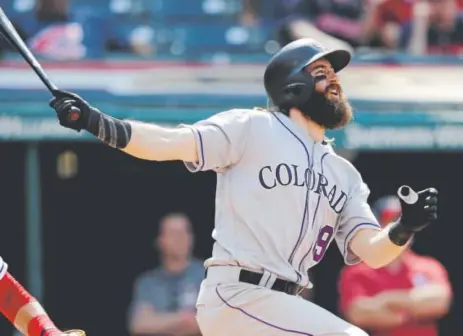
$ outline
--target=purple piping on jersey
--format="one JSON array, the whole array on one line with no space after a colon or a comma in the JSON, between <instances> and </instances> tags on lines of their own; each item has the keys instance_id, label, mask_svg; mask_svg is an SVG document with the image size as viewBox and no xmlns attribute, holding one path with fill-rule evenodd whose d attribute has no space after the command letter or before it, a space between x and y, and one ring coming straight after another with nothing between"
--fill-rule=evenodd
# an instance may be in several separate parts
<instances>
[{"instance_id":1,"label":"purple piping on jersey","mask_svg":"<svg viewBox=\"0 0 463 336\"><path fill-rule=\"evenodd\" d=\"M380 227L378 224L366 222L367 223L360 223L353 227L346 236L343 249L344 251L344 255L348 254L347 253L347 244L349 241L350 237L359 227L364 226L372 226L380 229Z\"/></svg>"},{"instance_id":2,"label":"purple piping on jersey","mask_svg":"<svg viewBox=\"0 0 463 336\"><path fill-rule=\"evenodd\" d=\"M193 128L194 132L195 130L197 134L199 139L200 144L201 160L201 165L198 169L198 171L200 171L204 168L205 164L204 152L202 136L199 130Z\"/></svg>"},{"instance_id":3,"label":"purple piping on jersey","mask_svg":"<svg viewBox=\"0 0 463 336\"><path fill-rule=\"evenodd\" d=\"M297 250L301 245L303 236L304 236L306 223L307 222L306 217L309 218L308 210L309 196L309 188L307 187L304 212L302 220L301 227L298 239L293 249L288 261L292 265L294 258L295 254ZM308 167L311 167L311 160L309 152L304 142L291 130L279 119L276 113L272 112L272 114L283 127L300 142L304 149L306 153L308 162ZM297 282L299 282L301 278L300 272L296 271L297 276L298 278Z\"/></svg>"},{"instance_id":4,"label":"purple piping on jersey","mask_svg":"<svg viewBox=\"0 0 463 336\"><path fill-rule=\"evenodd\" d=\"M301 267L306 257L309 255L316 243L312 243L309 249L306 254L302 258L298 268L299 271L301 271ZM314 211L314 215L312 225L312 229L315 222L316 216L317 215L320 202L321 198L321 192L320 192L315 210ZM326 153L322 155L320 162L321 169L321 173L323 176L324 170L323 162L325 158L329 153ZM318 237L318 233L316 237L315 239L319 238ZM319 232L320 230L322 228L319 228Z\"/></svg>"},{"instance_id":5,"label":"purple piping on jersey","mask_svg":"<svg viewBox=\"0 0 463 336\"><path fill-rule=\"evenodd\" d=\"M220 299L225 305L234 310L236 310L240 312L254 320L272 328L274 328L281 331L299 335L311 336L315 336L314 335L307 333L304 332L287 329L280 327L265 321L247 312L243 309L232 305L225 300L220 294L218 290L218 287L216 287L216 293Z\"/></svg>"}]
</instances>

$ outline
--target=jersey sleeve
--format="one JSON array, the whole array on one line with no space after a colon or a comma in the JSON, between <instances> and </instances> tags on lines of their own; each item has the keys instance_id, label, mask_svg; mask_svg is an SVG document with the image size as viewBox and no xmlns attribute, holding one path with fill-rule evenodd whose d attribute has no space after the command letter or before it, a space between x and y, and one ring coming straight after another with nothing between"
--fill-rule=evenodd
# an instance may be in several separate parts
<instances>
[{"instance_id":1,"label":"jersey sleeve","mask_svg":"<svg viewBox=\"0 0 463 336\"><path fill-rule=\"evenodd\" d=\"M207 119L190 126L188 125L181 125L181 127L188 127L192 129L194 133L197 147L199 162L185 162L187 169L192 172L212 170L222 170L230 167L240 160L245 150L250 127L250 112L246 110L231 110L219 113Z\"/></svg>"},{"instance_id":2,"label":"jersey sleeve","mask_svg":"<svg viewBox=\"0 0 463 336\"><path fill-rule=\"evenodd\" d=\"M360 229L369 228L380 230L381 229L367 201L370 193L368 186L362 181L361 177L359 177L340 216L339 223L339 227L335 238L339 249L343 256L346 264L351 265L358 263L360 260L350 249L349 245L351 240Z\"/></svg>"},{"instance_id":3,"label":"jersey sleeve","mask_svg":"<svg viewBox=\"0 0 463 336\"><path fill-rule=\"evenodd\" d=\"M0 279L2 279L6 273L8 268L8 266L0 256Z\"/></svg>"},{"instance_id":4,"label":"jersey sleeve","mask_svg":"<svg viewBox=\"0 0 463 336\"><path fill-rule=\"evenodd\" d=\"M365 297L371 296L370 294L371 290L368 285L367 277L362 274L359 269L355 266L351 266L349 267L345 267L341 272L340 277L338 283L338 289L339 299L338 303L340 311L344 314L346 314L348 310L350 305L356 300Z\"/></svg>"}]
</instances>

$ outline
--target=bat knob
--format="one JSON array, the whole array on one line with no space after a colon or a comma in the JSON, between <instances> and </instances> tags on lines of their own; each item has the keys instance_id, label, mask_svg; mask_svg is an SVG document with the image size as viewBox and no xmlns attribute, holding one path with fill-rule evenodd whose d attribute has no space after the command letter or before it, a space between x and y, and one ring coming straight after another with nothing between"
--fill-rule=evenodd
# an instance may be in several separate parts
<instances>
[{"instance_id":1,"label":"bat knob","mask_svg":"<svg viewBox=\"0 0 463 336\"><path fill-rule=\"evenodd\" d=\"M401 186L398 191L398 195L405 203L409 204L413 204L417 202L418 200L418 195L411 187L407 186Z\"/></svg>"},{"instance_id":2,"label":"bat knob","mask_svg":"<svg viewBox=\"0 0 463 336\"><path fill-rule=\"evenodd\" d=\"M77 121L80 117L81 113L80 109L79 109L76 107L71 107L68 114L68 120L72 122L73 122Z\"/></svg>"}]
</instances>

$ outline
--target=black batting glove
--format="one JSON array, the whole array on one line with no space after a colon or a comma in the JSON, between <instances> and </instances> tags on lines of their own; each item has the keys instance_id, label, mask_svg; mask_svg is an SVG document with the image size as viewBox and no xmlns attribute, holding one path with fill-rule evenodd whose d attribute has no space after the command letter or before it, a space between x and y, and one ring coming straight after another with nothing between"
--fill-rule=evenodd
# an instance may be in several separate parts
<instances>
[{"instance_id":1,"label":"black batting glove","mask_svg":"<svg viewBox=\"0 0 463 336\"><path fill-rule=\"evenodd\" d=\"M436 221L438 217L438 191L434 188L429 188L416 193L409 186L404 186L399 189L398 194L400 199L402 210L402 215L397 222L393 224L389 232L389 237L394 244L401 246L405 245L414 234L422 230Z\"/></svg>"},{"instance_id":2,"label":"black batting glove","mask_svg":"<svg viewBox=\"0 0 463 336\"><path fill-rule=\"evenodd\" d=\"M88 129L91 124L94 124L93 120L97 120L99 114L99 110L93 107L86 101L76 94L66 91L58 90L53 92L54 98L49 101L49 106L53 108L57 114L60 125L78 131L84 129Z\"/></svg>"}]
</instances>

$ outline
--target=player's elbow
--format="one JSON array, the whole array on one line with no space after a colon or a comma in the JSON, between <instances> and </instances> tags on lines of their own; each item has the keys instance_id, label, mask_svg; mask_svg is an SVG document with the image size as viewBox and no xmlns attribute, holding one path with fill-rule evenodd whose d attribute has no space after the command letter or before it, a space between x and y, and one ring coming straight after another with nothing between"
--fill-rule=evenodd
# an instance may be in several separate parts
<instances>
[{"instance_id":1,"label":"player's elbow","mask_svg":"<svg viewBox=\"0 0 463 336\"><path fill-rule=\"evenodd\" d=\"M356 255L367 265L371 268L376 269L383 267L395 260L400 255L404 248L392 245L387 235L387 231L381 230L364 229L358 232L353 238L350 245L352 252Z\"/></svg>"}]
</instances>

